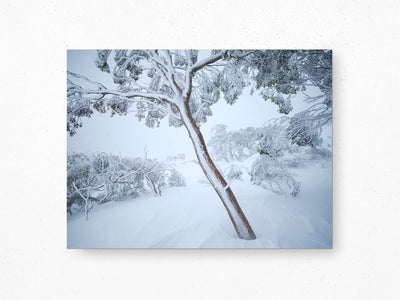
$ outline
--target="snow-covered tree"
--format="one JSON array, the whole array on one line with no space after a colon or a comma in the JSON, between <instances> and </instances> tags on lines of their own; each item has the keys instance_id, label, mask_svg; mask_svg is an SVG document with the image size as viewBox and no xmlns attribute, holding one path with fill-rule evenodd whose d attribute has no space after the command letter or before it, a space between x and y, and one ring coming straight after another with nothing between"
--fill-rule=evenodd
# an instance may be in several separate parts
<instances>
[{"instance_id":1,"label":"snow-covered tree","mask_svg":"<svg viewBox=\"0 0 400 300\"><path fill-rule=\"evenodd\" d=\"M253 54L245 57L241 62L253 68L251 72L251 76L253 80L252 87L260 90L262 97L279 106L279 112L287 115L292 111L293 107L291 101L294 95L298 93L302 93L306 101L313 104L312 106L303 113L303 117L307 117L322 126L331 120L332 96L332 51L328 50L274 50L268 51L256 50ZM315 96L310 96L307 91L307 87L315 87L321 92Z\"/></svg>"},{"instance_id":2,"label":"snow-covered tree","mask_svg":"<svg viewBox=\"0 0 400 300\"><path fill-rule=\"evenodd\" d=\"M285 122L281 122L286 119L279 119L275 120L271 120L267 125L262 128L263 134L257 145L260 156L254 161L250 171L251 181L255 184L279 194L291 194L292 196L296 196L300 189L300 185L292 176L283 160L286 155L291 152L296 151L298 147L292 145L290 138L287 133L287 128Z\"/></svg>"},{"instance_id":3,"label":"snow-covered tree","mask_svg":"<svg viewBox=\"0 0 400 300\"><path fill-rule=\"evenodd\" d=\"M92 157L82 154L75 153L68 156L67 167L68 172L67 175L67 211L72 214L72 208L74 205L84 210L87 221L89 212L95 205L106 201L109 196L110 188L107 176L109 165L107 161L103 160L103 156Z\"/></svg>"},{"instance_id":4,"label":"snow-covered tree","mask_svg":"<svg viewBox=\"0 0 400 300\"><path fill-rule=\"evenodd\" d=\"M253 164L251 172L251 181L255 184L279 194L283 194L288 193L295 197L298 193L300 189L300 183L293 178L284 164L278 160L274 158L267 155L261 155Z\"/></svg>"},{"instance_id":5,"label":"snow-covered tree","mask_svg":"<svg viewBox=\"0 0 400 300\"><path fill-rule=\"evenodd\" d=\"M313 79L307 72L314 72L303 67L307 64L307 51L257 50L213 50L208 57L199 59L199 50L99 50L95 63L99 69L112 74L116 88L108 88L81 75L68 72L67 87L68 106L67 127L70 134L75 134L77 129L81 124L80 118L90 116L94 110L101 112L111 111L111 114L127 114L134 105L136 117L140 120L144 119L147 126L152 127L159 126L161 119L168 117L170 126L185 127L192 142L200 165L208 179L222 201L239 237L243 239L255 239L256 237L234 194L210 157L199 126L212 114L211 106L223 97L228 104L233 104L241 94L244 87L254 82L253 87L260 90L264 98L276 103L282 113L288 113L291 109L290 99L295 93L305 90L305 85ZM110 66L109 59L112 55L114 60L114 67Z\"/></svg>"},{"instance_id":6,"label":"snow-covered tree","mask_svg":"<svg viewBox=\"0 0 400 300\"><path fill-rule=\"evenodd\" d=\"M222 124L217 124L212 130L212 135L207 145L210 149L210 154L214 160L227 162L243 160L257 153L257 141L262 137L262 129L260 128L249 127L237 130L238 131L231 131L227 130L227 126Z\"/></svg>"},{"instance_id":7,"label":"snow-covered tree","mask_svg":"<svg viewBox=\"0 0 400 300\"><path fill-rule=\"evenodd\" d=\"M162 188L173 186L180 186L185 184L184 178L172 167L153 159L148 159L147 155L143 158L127 158L103 153L85 154L79 153L68 154L67 169L67 211L72 215L72 209L84 211L87 219L90 211L94 206L110 201L114 201L127 196L136 197L144 193L152 193L157 196L161 195Z\"/></svg>"},{"instance_id":8,"label":"snow-covered tree","mask_svg":"<svg viewBox=\"0 0 400 300\"><path fill-rule=\"evenodd\" d=\"M300 184L293 178L289 169L292 167L323 160L331 157L331 151L320 146L322 142L321 133L322 127L311 127L310 122L298 119L296 114L296 118L284 117L270 120L267 124L261 127L257 128L250 127L233 131L227 130L226 125L216 125L212 130L212 135L208 144L211 155L218 163L230 163L223 172L227 179L231 180L238 170L238 166L231 163L241 161L258 155L262 156L255 159L250 170L251 180L253 183L280 194L286 194L297 195L300 190ZM296 124L297 120L302 123Z\"/></svg>"},{"instance_id":9,"label":"snow-covered tree","mask_svg":"<svg viewBox=\"0 0 400 300\"><path fill-rule=\"evenodd\" d=\"M291 175L289 170L286 165L284 157L291 153L299 151L299 146L292 143L288 131L289 118L271 120L267 125L257 128L250 127L233 131L228 131L225 125L218 125L213 129L211 138L208 144L213 158L218 162L230 163L226 169L224 171L225 177L229 180L240 179L242 172L238 166L231 163L244 160L245 159L257 157L253 163L249 172L251 177L251 181L255 184L279 194L290 194L295 197L298 194L300 185Z\"/></svg>"}]
</instances>

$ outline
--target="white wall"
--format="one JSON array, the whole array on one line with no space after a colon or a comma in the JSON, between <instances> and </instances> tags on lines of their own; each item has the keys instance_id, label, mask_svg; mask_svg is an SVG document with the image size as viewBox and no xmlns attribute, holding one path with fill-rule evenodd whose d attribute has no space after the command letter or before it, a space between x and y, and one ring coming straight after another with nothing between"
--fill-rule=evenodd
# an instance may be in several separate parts
<instances>
[{"instance_id":1,"label":"white wall","mask_svg":"<svg viewBox=\"0 0 400 300\"><path fill-rule=\"evenodd\" d=\"M398 192L399 108L399 1L240 1L234 0L212 1L110 1L16 1L4 0L0 11L1 63L1 111L0 126L2 134L1 152L0 227L0 299L227 299L367 299L399 299L398 281L400 277L400 204ZM66 250L65 183L66 174L65 93L66 48L99 48L115 48L296 48L330 48L334 50L334 250L93 250Z\"/></svg>"}]
</instances>

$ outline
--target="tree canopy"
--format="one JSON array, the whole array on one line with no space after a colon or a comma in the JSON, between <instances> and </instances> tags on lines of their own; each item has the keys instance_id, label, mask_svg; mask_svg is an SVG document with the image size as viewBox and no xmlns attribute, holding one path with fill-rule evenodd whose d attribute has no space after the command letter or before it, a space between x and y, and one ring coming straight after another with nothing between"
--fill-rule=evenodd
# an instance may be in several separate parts
<instances>
[{"instance_id":1,"label":"tree canopy","mask_svg":"<svg viewBox=\"0 0 400 300\"><path fill-rule=\"evenodd\" d=\"M291 101L296 93L304 93L306 100L314 105L294 118L297 122L304 121L311 123L314 128L330 122L332 102L332 52L323 50L212 50L208 58L199 59L199 50L98 50L95 64L101 71L110 73L117 88L113 90L106 88L103 84L91 80L81 75L68 72L67 86L68 108L67 130L72 136L81 125L81 117L89 117L96 111L103 113L110 111L112 115L117 114L123 115L133 109L137 118L144 121L147 126L152 128L158 126L161 119L168 117L170 126L182 127L182 120L174 96L180 93L190 94L189 101L190 112L198 126L206 121L212 114L211 106L223 98L228 104L234 104L246 86L251 86L252 91L258 90L264 100L268 100L277 105L281 114L288 114L293 108ZM321 95L312 97L305 94L307 86L314 86L320 89Z\"/></svg>"}]
</instances>

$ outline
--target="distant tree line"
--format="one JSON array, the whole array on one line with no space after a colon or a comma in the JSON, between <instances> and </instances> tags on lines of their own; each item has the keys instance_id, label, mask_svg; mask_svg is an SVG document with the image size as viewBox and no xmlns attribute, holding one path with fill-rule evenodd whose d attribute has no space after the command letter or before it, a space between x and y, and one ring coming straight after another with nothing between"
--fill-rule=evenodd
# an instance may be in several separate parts
<instances>
[{"instance_id":1,"label":"distant tree line","mask_svg":"<svg viewBox=\"0 0 400 300\"><path fill-rule=\"evenodd\" d=\"M314 126L314 122L296 117L285 117L272 120L265 125L257 128L249 127L233 131L227 130L227 125L216 125L212 131L212 135L208 144L212 158L219 163L229 164L224 173L227 178L232 180L241 178L242 172L238 166L232 163L246 160L250 158L254 159L251 169L248 171L250 175L251 181L255 184L279 194L290 194L295 197L300 191L300 182L296 181L291 174L290 168L302 166L307 164L326 159L331 159L332 154L330 149L322 147L321 126Z\"/></svg>"}]
</instances>

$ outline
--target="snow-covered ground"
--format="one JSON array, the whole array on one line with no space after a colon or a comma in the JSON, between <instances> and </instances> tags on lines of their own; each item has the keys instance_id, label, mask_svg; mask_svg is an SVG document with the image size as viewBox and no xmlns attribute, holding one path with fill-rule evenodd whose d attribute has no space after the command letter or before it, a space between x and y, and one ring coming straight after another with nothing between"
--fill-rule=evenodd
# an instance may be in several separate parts
<instances>
[{"instance_id":1,"label":"snow-covered ground","mask_svg":"<svg viewBox=\"0 0 400 300\"><path fill-rule=\"evenodd\" d=\"M186 177L186 186L165 189L161 197L146 196L107 203L90 210L88 221L81 215L68 216L67 248L332 248L332 163L310 165L305 168L292 169L293 176L301 182L301 191L296 198L275 194L250 183L247 174L242 181L233 181L231 187L257 236L256 240L249 241L239 239L219 198L211 186L207 184L198 164L193 161L176 163L176 169Z\"/></svg>"}]
</instances>

